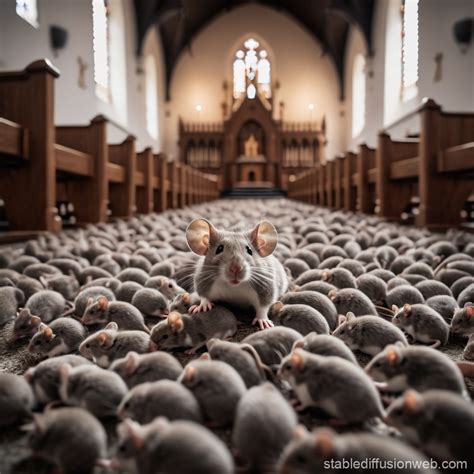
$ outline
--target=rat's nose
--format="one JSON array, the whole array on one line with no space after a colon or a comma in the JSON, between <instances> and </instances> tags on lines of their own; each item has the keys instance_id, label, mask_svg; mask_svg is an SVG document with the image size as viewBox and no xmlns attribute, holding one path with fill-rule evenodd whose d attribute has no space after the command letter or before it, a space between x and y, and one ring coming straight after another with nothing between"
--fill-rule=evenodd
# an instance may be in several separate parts
<instances>
[{"instance_id":1,"label":"rat's nose","mask_svg":"<svg viewBox=\"0 0 474 474\"><path fill-rule=\"evenodd\" d=\"M237 275L242 272L242 266L234 262L232 262L229 267L230 274L231 273Z\"/></svg>"}]
</instances>

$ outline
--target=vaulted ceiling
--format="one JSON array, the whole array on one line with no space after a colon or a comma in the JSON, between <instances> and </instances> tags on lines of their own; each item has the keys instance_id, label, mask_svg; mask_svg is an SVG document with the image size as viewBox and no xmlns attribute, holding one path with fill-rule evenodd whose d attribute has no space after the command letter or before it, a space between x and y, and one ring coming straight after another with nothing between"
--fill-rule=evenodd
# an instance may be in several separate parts
<instances>
[{"instance_id":1,"label":"vaulted ceiling","mask_svg":"<svg viewBox=\"0 0 474 474\"><path fill-rule=\"evenodd\" d=\"M173 70L181 53L191 47L194 37L208 24L219 15L228 12L241 5L249 3L258 3L275 9L289 16L300 24L322 44L324 53L331 57L338 74L341 98L343 98L344 68L344 59L350 25L352 24L358 27L364 36L369 54L372 54L372 23L375 0L134 0L137 31L137 55L141 54L145 37L150 27L157 28L162 41L166 71L166 88L168 100Z\"/></svg>"}]
</instances>

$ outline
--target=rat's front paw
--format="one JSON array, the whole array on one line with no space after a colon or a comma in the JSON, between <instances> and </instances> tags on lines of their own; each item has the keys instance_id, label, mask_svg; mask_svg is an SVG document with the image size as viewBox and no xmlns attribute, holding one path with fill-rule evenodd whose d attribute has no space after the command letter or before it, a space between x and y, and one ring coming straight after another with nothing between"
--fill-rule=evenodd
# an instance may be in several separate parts
<instances>
[{"instance_id":1,"label":"rat's front paw","mask_svg":"<svg viewBox=\"0 0 474 474\"><path fill-rule=\"evenodd\" d=\"M274 323L270 320L266 319L263 319L255 318L252 323L252 325L254 325L258 323L258 325L261 330L269 328L274 327Z\"/></svg>"},{"instance_id":2,"label":"rat's front paw","mask_svg":"<svg viewBox=\"0 0 474 474\"><path fill-rule=\"evenodd\" d=\"M205 312L210 310L214 307L213 303L206 299L201 299L201 301L199 305L192 305L189 309L189 314L195 314L201 312Z\"/></svg>"}]
</instances>

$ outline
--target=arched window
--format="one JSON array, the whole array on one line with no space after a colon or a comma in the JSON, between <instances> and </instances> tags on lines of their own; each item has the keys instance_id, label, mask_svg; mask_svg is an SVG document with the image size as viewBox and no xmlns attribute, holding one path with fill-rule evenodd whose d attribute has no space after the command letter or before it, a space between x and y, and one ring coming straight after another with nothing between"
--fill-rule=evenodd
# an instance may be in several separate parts
<instances>
[{"instance_id":1,"label":"arched window","mask_svg":"<svg viewBox=\"0 0 474 474\"><path fill-rule=\"evenodd\" d=\"M96 96L109 103L110 99L109 56L109 24L107 0L92 0L93 18L93 38L94 60L94 78L96 85Z\"/></svg>"},{"instance_id":2,"label":"arched window","mask_svg":"<svg viewBox=\"0 0 474 474\"><path fill-rule=\"evenodd\" d=\"M405 90L416 85L418 78L418 59L419 51L418 8L419 0L403 0L402 5L402 64L402 89Z\"/></svg>"},{"instance_id":3,"label":"arched window","mask_svg":"<svg viewBox=\"0 0 474 474\"><path fill-rule=\"evenodd\" d=\"M244 94L251 99L255 98L257 93L268 99L271 97L271 67L270 62L267 58L268 54L266 50L260 48L260 43L251 37L243 43L243 48L238 50L236 53L233 65L233 97L237 99L241 98Z\"/></svg>"},{"instance_id":4,"label":"arched window","mask_svg":"<svg viewBox=\"0 0 474 474\"><path fill-rule=\"evenodd\" d=\"M158 137L158 111L157 107L158 103L157 92L157 85L156 64L153 54L148 54L145 59L146 94L146 124L149 135L156 140Z\"/></svg>"},{"instance_id":5,"label":"arched window","mask_svg":"<svg viewBox=\"0 0 474 474\"><path fill-rule=\"evenodd\" d=\"M352 84L352 136L355 137L361 133L365 124L365 113L366 91L366 62L364 57L361 53L354 58Z\"/></svg>"},{"instance_id":6,"label":"arched window","mask_svg":"<svg viewBox=\"0 0 474 474\"><path fill-rule=\"evenodd\" d=\"M16 0L16 11L17 15L21 17L31 25L37 29L39 25L38 18L38 13L37 0Z\"/></svg>"}]
</instances>

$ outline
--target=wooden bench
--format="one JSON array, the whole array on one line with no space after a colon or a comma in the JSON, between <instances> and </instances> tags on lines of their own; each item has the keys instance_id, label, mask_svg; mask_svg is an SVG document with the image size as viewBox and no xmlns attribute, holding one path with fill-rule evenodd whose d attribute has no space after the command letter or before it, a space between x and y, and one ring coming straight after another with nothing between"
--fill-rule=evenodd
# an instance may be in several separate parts
<instances>
[{"instance_id":1,"label":"wooden bench","mask_svg":"<svg viewBox=\"0 0 474 474\"><path fill-rule=\"evenodd\" d=\"M374 212L376 198L375 193L375 183L376 179L375 164L375 149L370 148L365 144L360 144L357 159L356 177L353 178L356 182L357 192L357 203L356 207L357 211L368 214L370 214Z\"/></svg>"},{"instance_id":2,"label":"wooden bench","mask_svg":"<svg viewBox=\"0 0 474 474\"><path fill-rule=\"evenodd\" d=\"M11 230L32 231L40 230L57 231L61 229L61 222L57 214L56 201L55 167L54 90L54 81L60 74L47 60L40 60L32 63L22 71L0 73L0 133L0 198L4 199ZM2 166L11 163L13 158L14 167Z\"/></svg>"},{"instance_id":3,"label":"wooden bench","mask_svg":"<svg viewBox=\"0 0 474 474\"><path fill-rule=\"evenodd\" d=\"M144 214L153 212L155 207L154 204L154 199L153 178L155 174L154 168L155 164L152 149L149 147L137 154L135 177L136 191L136 208L138 213Z\"/></svg>"}]
</instances>

